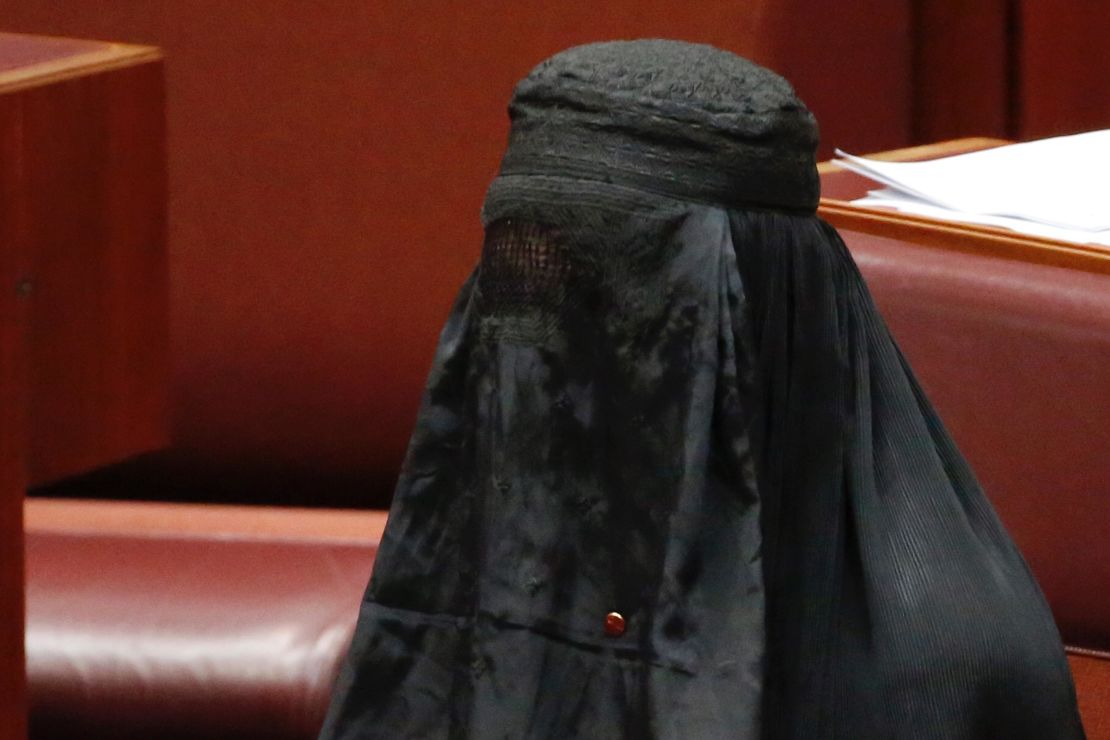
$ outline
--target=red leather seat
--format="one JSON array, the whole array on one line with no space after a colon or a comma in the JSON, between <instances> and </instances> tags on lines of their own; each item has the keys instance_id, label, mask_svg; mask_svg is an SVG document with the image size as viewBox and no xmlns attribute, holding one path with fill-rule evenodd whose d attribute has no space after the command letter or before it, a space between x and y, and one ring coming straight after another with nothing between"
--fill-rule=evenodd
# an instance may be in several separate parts
<instances>
[{"instance_id":1,"label":"red leather seat","mask_svg":"<svg viewBox=\"0 0 1110 740\"><path fill-rule=\"evenodd\" d=\"M27 635L31 735L35 738L200 738L217 737L287 739L316 737L341 658L347 648L384 519L384 512L341 512L39 500L27 503L28 630Z\"/></svg>"}]
</instances>

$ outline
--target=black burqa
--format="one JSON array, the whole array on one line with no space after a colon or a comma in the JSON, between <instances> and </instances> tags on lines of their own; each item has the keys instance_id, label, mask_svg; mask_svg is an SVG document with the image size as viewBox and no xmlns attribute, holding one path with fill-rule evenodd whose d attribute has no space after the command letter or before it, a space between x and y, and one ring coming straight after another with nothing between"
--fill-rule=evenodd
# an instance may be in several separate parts
<instances>
[{"instance_id":1,"label":"black burqa","mask_svg":"<svg viewBox=\"0 0 1110 740\"><path fill-rule=\"evenodd\" d=\"M668 738L844 738L1082 738L1071 680L1054 621L1034 580L901 356L837 232L816 216L815 123L783 78L712 47L665 41L597 43L563 52L540 64L514 91L510 143L483 210L486 236L480 263L460 293L443 333L352 644L322 733L322 738Z\"/></svg>"}]
</instances>

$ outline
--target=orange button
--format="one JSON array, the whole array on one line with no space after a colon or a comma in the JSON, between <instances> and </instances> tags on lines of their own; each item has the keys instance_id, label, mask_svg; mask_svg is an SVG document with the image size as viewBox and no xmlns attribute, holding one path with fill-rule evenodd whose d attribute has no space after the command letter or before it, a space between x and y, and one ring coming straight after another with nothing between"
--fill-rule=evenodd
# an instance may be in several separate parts
<instances>
[{"instance_id":1,"label":"orange button","mask_svg":"<svg viewBox=\"0 0 1110 740\"><path fill-rule=\"evenodd\" d=\"M606 614L604 622L604 628L607 635L615 637L623 634L626 626L625 618L618 612L613 611Z\"/></svg>"}]
</instances>

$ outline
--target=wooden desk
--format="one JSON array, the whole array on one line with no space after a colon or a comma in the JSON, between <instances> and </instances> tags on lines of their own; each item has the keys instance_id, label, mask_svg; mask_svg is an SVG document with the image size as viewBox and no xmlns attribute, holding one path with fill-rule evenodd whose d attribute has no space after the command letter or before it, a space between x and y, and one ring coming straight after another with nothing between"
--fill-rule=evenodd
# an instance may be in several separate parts
<instances>
[{"instance_id":1,"label":"wooden desk","mask_svg":"<svg viewBox=\"0 0 1110 740\"><path fill-rule=\"evenodd\" d=\"M166 178L162 55L154 48L0 33L0 735L14 739L26 734L26 697L23 649L23 498L26 485L49 482L168 443L168 300L165 237Z\"/></svg>"},{"instance_id":2,"label":"wooden desk","mask_svg":"<svg viewBox=\"0 0 1110 740\"><path fill-rule=\"evenodd\" d=\"M818 167L821 178L822 192L819 214L838 228L885 236L913 243L981 254L987 254L1101 273L1110 275L1110 250L1103 246L1077 244L1021 234L995 227L938 220L892 210L852 205L849 201L862 197L877 185L864 177L824 161ZM1011 142L992 138L966 138L868 155L873 158L891 161L922 161L995 147Z\"/></svg>"}]
</instances>

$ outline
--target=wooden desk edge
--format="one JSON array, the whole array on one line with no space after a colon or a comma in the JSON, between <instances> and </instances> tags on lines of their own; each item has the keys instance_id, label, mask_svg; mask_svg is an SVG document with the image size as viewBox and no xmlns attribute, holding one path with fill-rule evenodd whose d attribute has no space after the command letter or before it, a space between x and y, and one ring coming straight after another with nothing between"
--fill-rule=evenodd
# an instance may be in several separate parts
<instances>
[{"instance_id":1,"label":"wooden desk edge","mask_svg":"<svg viewBox=\"0 0 1110 740\"><path fill-rule=\"evenodd\" d=\"M1008 140L986 137L969 137L898 149L863 155L870 159L885 161L921 161L971 152L1015 143ZM818 164L818 174L825 174L845 171L830 160Z\"/></svg>"},{"instance_id":2,"label":"wooden desk edge","mask_svg":"<svg viewBox=\"0 0 1110 740\"><path fill-rule=\"evenodd\" d=\"M865 208L830 199L821 201L818 214L836 228L953 250L1032 262L1110 275L1110 252L1103 247L1054 241L990 227L943 221L878 209Z\"/></svg>"},{"instance_id":3,"label":"wooden desk edge","mask_svg":"<svg viewBox=\"0 0 1110 740\"><path fill-rule=\"evenodd\" d=\"M855 205L848 201L831 198L821 198L818 213L838 228L969 252L1023 260L1110 275L1110 252L1101 246L1077 244L1022 234L996 227L936 219L884 209ZM1006 140L984 137L971 137L865 155L869 158L888 161L920 161L986 149L1014 143ZM829 160L818 165L819 174L846 172Z\"/></svg>"},{"instance_id":4,"label":"wooden desk edge","mask_svg":"<svg viewBox=\"0 0 1110 740\"><path fill-rule=\"evenodd\" d=\"M105 42L105 47L91 51L41 62L5 71L0 73L0 94L5 94L76 78L162 60L162 51L156 47Z\"/></svg>"}]
</instances>

